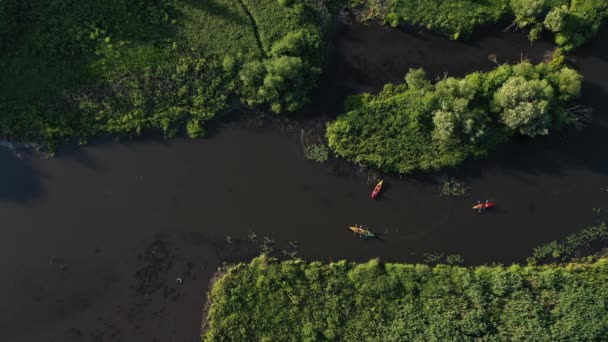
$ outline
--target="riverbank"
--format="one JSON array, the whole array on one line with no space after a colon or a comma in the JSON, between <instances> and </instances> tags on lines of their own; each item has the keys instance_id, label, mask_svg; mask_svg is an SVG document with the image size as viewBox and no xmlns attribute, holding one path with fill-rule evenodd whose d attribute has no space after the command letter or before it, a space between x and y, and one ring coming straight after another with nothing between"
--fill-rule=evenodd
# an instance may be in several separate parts
<instances>
[{"instance_id":1,"label":"riverbank","mask_svg":"<svg viewBox=\"0 0 608 342\"><path fill-rule=\"evenodd\" d=\"M608 313L604 300L608 295L608 259L602 259L590 264L578 264L533 266L480 266L473 268L441 265L435 266L384 263L374 260L364 263L341 261L326 264L299 260L279 262L261 255L249 263L232 266L213 286L211 292L210 325L203 335L203 341L214 341L219 339L242 340L338 339L343 340L374 341L425 340L530 339L542 341L602 340L608 338L605 326Z\"/></svg>"}]
</instances>

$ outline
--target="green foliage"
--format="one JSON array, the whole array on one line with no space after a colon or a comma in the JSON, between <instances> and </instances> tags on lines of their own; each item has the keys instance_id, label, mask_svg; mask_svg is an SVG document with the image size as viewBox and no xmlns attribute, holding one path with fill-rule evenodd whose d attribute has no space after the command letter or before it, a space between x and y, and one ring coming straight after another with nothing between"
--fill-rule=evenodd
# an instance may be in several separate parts
<instances>
[{"instance_id":1,"label":"green foliage","mask_svg":"<svg viewBox=\"0 0 608 342\"><path fill-rule=\"evenodd\" d=\"M522 134L533 137L537 135L547 135L551 126L551 102L554 97L554 91L550 84L545 80L527 80L523 77L511 77L495 94L495 102L501 109L501 119L507 127Z\"/></svg>"},{"instance_id":2,"label":"green foliage","mask_svg":"<svg viewBox=\"0 0 608 342\"><path fill-rule=\"evenodd\" d=\"M507 0L484 1L464 0L459 1L443 0L386 0L386 15L383 19L394 26L401 22L423 27L443 33L454 39L464 38L468 37L476 26L487 23L494 23L501 19L507 7ZM371 0L367 0L368 7L376 1Z\"/></svg>"},{"instance_id":3,"label":"green foliage","mask_svg":"<svg viewBox=\"0 0 608 342\"><path fill-rule=\"evenodd\" d=\"M533 257L529 260L533 262L543 261L548 259L561 260L569 260L574 257L578 257L581 252L592 244L595 243L608 240L608 228L604 222L603 222L598 225L587 227L566 237L561 241L552 241L535 248L533 251Z\"/></svg>"},{"instance_id":4,"label":"green foliage","mask_svg":"<svg viewBox=\"0 0 608 342\"><path fill-rule=\"evenodd\" d=\"M203 334L203 341L293 341L308 340L367 341L492 341L523 340L546 341L598 341L607 339L608 309L606 302L608 295L608 260L602 259L592 264L580 264L536 266L481 266L474 268L440 265L433 267L422 265L381 263L377 260L359 264L343 261L326 264L293 260L281 262L262 255L248 264L240 264L232 267L213 285L210 296L209 324Z\"/></svg>"},{"instance_id":5,"label":"green foliage","mask_svg":"<svg viewBox=\"0 0 608 342\"><path fill-rule=\"evenodd\" d=\"M503 65L487 73L473 73L461 79L448 77L433 85L426 79L422 70L411 70L405 77L407 83L400 85L388 85L377 95L364 94L348 98L345 104L346 113L327 125L327 136L329 145L338 155L353 161L392 172L409 173L417 170L428 171L457 165L467 158L485 156L491 148L504 141L511 135L517 133L533 136L547 133L551 129L557 129L566 122L565 108L579 95L582 77L575 71L559 64L551 66L542 64L534 66L526 61L516 65Z\"/></svg>"},{"instance_id":6,"label":"green foliage","mask_svg":"<svg viewBox=\"0 0 608 342\"><path fill-rule=\"evenodd\" d=\"M373 0L350 0L351 5L362 9L364 19L374 20L379 19L394 27L402 23L423 27L442 33L453 39L468 38L476 27L487 24L496 23L506 17L514 17L514 24L520 27L530 29L530 40L539 39L544 28L556 33L555 38L556 43L568 51L578 46L596 33L600 26L608 17L608 2L604 0L494 0L490 1L468 0L385 0L381 1Z\"/></svg>"},{"instance_id":7,"label":"green foliage","mask_svg":"<svg viewBox=\"0 0 608 342\"><path fill-rule=\"evenodd\" d=\"M326 161L329 157L329 152L327 148L324 144L313 144L311 145L306 147L304 152L306 157L317 162L322 163Z\"/></svg>"},{"instance_id":8,"label":"green foliage","mask_svg":"<svg viewBox=\"0 0 608 342\"><path fill-rule=\"evenodd\" d=\"M569 14L569 10L567 6L554 7L550 12L549 12L545 18L544 22L544 26L549 30L553 32L558 32L562 31L565 26L565 19Z\"/></svg>"},{"instance_id":9,"label":"green foliage","mask_svg":"<svg viewBox=\"0 0 608 342\"><path fill-rule=\"evenodd\" d=\"M535 24L538 17L542 14L545 9L545 0L510 0L510 6L515 16L515 20L520 27L526 27L532 24Z\"/></svg>"},{"instance_id":10,"label":"green foliage","mask_svg":"<svg viewBox=\"0 0 608 342\"><path fill-rule=\"evenodd\" d=\"M314 84L323 61L327 16L309 2L285 2L281 5L275 0L192 0L113 0L103 1L83 0L33 1L3 0L0 4L0 93L0 135L13 139L40 140L55 144L65 138L76 137L84 140L94 134L137 134L148 128L162 129L170 138L184 125L190 137L204 137L206 123L228 107L230 98L237 95L250 105L270 106L275 112L294 111L308 101L307 94Z\"/></svg>"}]
</instances>

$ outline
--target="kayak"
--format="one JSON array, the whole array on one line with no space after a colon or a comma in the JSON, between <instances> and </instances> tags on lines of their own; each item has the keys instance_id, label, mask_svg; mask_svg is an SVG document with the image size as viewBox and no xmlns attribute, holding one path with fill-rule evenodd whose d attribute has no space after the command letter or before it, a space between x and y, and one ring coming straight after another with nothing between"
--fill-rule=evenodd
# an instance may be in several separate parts
<instances>
[{"instance_id":1,"label":"kayak","mask_svg":"<svg viewBox=\"0 0 608 342\"><path fill-rule=\"evenodd\" d=\"M381 189L383 184L383 180L381 180L376 186L373 191L371 195L371 198L374 199L377 197Z\"/></svg>"},{"instance_id":2,"label":"kayak","mask_svg":"<svg viewBox=\"0 0 608 342\"><path fill-rule=\"evenodd\" d=\"M375 235L371 232L362 228L356 227L349 227L349 229L353 231L356 234L367 237L375 237Z\"/></svg>"},{"instance_id":3,"label":"kayak","mask_svg":"<svg viewBox=\"0 0 608 342\"><path fill-rule=\"evenodd\" d=\"M477 210L488 209L496 206L495 203L491 202L488 202L484 203L480 203L476 205L473 206L472 209Z\"/></svg>"}]
</instances>

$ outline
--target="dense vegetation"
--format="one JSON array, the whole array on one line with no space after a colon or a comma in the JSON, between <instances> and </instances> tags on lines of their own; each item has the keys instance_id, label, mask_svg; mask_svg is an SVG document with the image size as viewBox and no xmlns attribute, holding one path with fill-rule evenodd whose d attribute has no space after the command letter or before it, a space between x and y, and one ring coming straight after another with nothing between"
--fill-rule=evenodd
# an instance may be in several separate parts
<instances>
[{"instance_id":1,"label":"dense vegetation","mask_svg":"<svg viewBox=\"0 0 608 342\"><path fill-rule=\"evenodd\" d=\"M238 97L245 103L270 107L274 112L294 111L307 101L307 93L320 73L328 16L307 1L247 0L79 0L32 1L2 0L0 6L0 136L16 139L39 140L54 142L67 137L85 138L98 133L125 134L138 133L147 128L160 128L170 137L185 123L191 137L204 135L204 124L229 106L231 98Z\"/></svg>"},{"instance_id":2,"label":"dense vegetation","mask_svg":"<svg viewBox=\"0 0 608 342\"><path fill-rule=\"evenodd\" d=\"M380 19L394 26L404 23L423 27L441 32L455 39L469 36L477 26L497 22L508 16L514 17L514 25L530 30L530 38L534 40L539 38L545 29L555 34L555 42L566 50L570 50L580 45L596 33L602 23L608 16L608 2L604 0L494 0L488 1L466 0L351 0L351 4L363 8L364 18L371 19Z\"/></svg>"},{"instance_id":3,"label":"dense vegetation","mask_svg":"<svg viewBox=\"0 0 608 342\"><path fill-rule=\"evenodd\" d=\"M214 284L210 296L211 304L208 327L202 338L206 341L305 341L328 340L353 341L569 341L602 341L608 339L608 259L603 259L591 264L580 264L536 266L482 266L471 268L441 265L382 264L375 260L360 264L343 261L326 264L296 260L280 262L260 256L247 265L243 264L231 268Z\"/></svg>"},{"instance_id":4,"label":"dense vegetation","mask_svg":"<svg viewBox=\"0 0 608 342\"><path fill-rule=\"evenodd\" d=\"M558 128L570 119L567 108L570 102L578 96L581 88L581 77L575 70L556 64L541 64L534 66L526 61L516 65L503 65L487 73L475 72L461 79L449 77L434 84L428 81L423 70L411 70L405 77L405 83L400 85L387 84L378 95L364 94L351 97L346 101L346 112L327 126L328 145L339 155L350 160L387 171L405 173L420 170L427 171L460 164L465 158L483 156L493 147L515 133L532 136L547 134L550 130Z\"/></svg>"}]
</instances>

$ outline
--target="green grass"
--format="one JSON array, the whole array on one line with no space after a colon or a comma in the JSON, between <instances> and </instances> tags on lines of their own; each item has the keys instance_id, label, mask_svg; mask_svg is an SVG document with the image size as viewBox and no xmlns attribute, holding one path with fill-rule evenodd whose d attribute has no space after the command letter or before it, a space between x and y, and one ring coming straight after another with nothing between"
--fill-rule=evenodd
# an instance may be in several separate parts
<instances>
[{"instance_id":1,"label":"green grass","mask_svg":"<svg viewBox=\"0 0 608 342\"><path fill-rule=\"evenodd\" d=\"M234 56L241 55L248 60L262 57L263 53L257 43L252 22L238 0L208 0L206 1L185 1L177 3L177 10L179 14L181 25L177 25L179 36L188 47L213 55L230 55Z\"/></svg>"},{"instance_id":2,"label":"green grass","mask_svg":"<svg viewBox=\"0 0 608 342\"><path fill-rule=\"evenodd\" d=\"M307 1L281 5L277 0L244 1L238 0L83 0L33 1L3 0L0 4L0 110L0 136L12 139L49 142L51 146L67 138L77 137L82 141L96 134L138 134L147 129L160 129L168 136L173 136L184 124L191 136L204 136L204 124L226 109L231 97L241 97L245 102L266 108L270 106L278 112L293 111L306 102L309 89L314 85L322 63L326 18ZM242 70L251 62L257 66L253 75ZM270 53L276 42L282 42L279 49Z\"/></svg>"},{"instance_id":3,"label":"green grass","mask_svg":"<svg viewBox=\"0 0 608 342\"><path fill-rule=\"evenodd\" d=\"M535 266L480 266L472 268L441 265L434 266L390 263L383 264L375 260L364 263L341 261L327 264L297 260L281 262L262 256L247 264L240 264L230 268L212 287L207 327L202 336L203 341L493 341L598 341L608 340L608 259L603 259L591 264L578 264Z\"/></svg>"}]
</instances>

